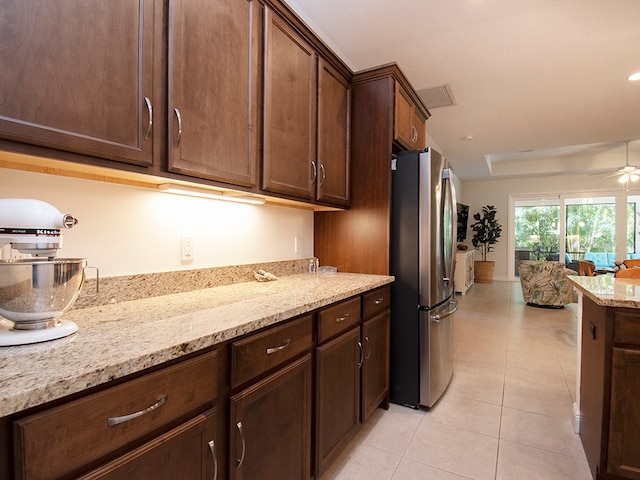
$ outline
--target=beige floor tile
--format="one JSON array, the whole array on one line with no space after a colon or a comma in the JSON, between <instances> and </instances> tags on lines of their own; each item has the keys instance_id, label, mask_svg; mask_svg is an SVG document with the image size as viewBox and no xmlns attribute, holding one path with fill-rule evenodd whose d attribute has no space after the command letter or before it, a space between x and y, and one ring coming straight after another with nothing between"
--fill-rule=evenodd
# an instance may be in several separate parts
<instances>
[{"instance_id":1,"label":"beige floor tile","mask_svg":"<svg viewBox=\"0 0 640 480\"><path fill-rule=\"evenodd\" d=\"M510 384L512 383L537 389L550 389L562 392L567 394L566 379L557 363L554 367L542 367L534 361L526 366L515 365L508 363L505 373L505 384Z\"/></svg>"},{"instance_id":2,"label":"beige floor tile","mask_svg":"<svg viewBox=\"0 0 640 480\"><path fill-rule=\"evenodd\" d=\"M429 421L425 418L420 425L406 452L404 458L435 467L446 471L478 480L493 480L495 473L498 439L457 427Z\"/></svg>"},{"instance_id":3,"label":"beige floor tile","mask_svg":"<svg viewBox=\"0 0 640 480\"><path fill-rule=\"evenodd\" d=\"M566 456L540 449L510 442L500 439L498 464L496 480L590 480L591 478L586 460Z\"/></svg>"},{"instance_id":4,"label":"beige floor tile","mask_svg":"<svg viewBox=\"0 0 640 480\"><path fill-rule=\"evenodd\" d=\"M360 442L374 448L398 455L403 455L407 448L425 414L423 411L416 410L406 407L396 405L392 405L389 411L378 410L383 413L377 420L372 428L367 428L366 434L359 438Z\"/></svg>"},{"instance_id":5,"label":"beige floor tile","mask_svg":"<svg viewBox=\"0 0 640 480\"><path fill-rule=\"evenodd\" d=\"M365 445L352 442L342 455L336 460L326 472L322 475L320 480L390 480L402 457Z\"/></svg>"},{"instance_id":6,"label":"beige floor tile","mask_svg":"<svg viewBox=\"0 0 640 480\"><path fill-rule=\"evenodd\" d=\"M497 405L502 405L504 379L504 374L502 370L489 369L477 364L455 364L453 376L445 395L449 393L455 395Z\"/></svg>"},{"instance_id":7,"label":"beige floor tile","mask_svg":"<svg viewBox=\"0 0 640 480\"><path fill-rule=\"evenodd\" d=\"M447 395L443 396L435 406L425 413L425 419L431 421L462 428L486 435L498 437L500 429L501 407L497 405L457 396L449 392Z\"/></svg>"},{"instance_id":8,"label":"beige floor tile","mask_svg":"<svg viewBox=\"0 0 640 480\"><path fill-rule=\"evenodd\" d=\"M556 417L564 420L573 418L573 410L572 401L568 389L557 390L545 385L536 386L526 385L511 378L506 378L504 388L503 406L535 413Z\"/></svg>"},{"instance_id":9,"label":"beige floor tile","mask_svg":"<svg viewBox=\"0 0 640 480\"><path fill-rule=\"evenodd\" d=\"M502 420L500 430L500 439L537 448L564 455L584 459L584 451L579 437L574 431L573 424L570 419L565 420L547 416L504 407L502 411Z\"/></svg>"},{"instance_id":10,"label":"beige floor tile","mask_svg":"<svg viewBox=\"0 0 640 480\"><path fill-rule=\"evenodd\" d=\"M429 466L421 463L405 459L402 459L391 480L469 480L469 477L464 477Z\"/></svg>"}]
</instances>

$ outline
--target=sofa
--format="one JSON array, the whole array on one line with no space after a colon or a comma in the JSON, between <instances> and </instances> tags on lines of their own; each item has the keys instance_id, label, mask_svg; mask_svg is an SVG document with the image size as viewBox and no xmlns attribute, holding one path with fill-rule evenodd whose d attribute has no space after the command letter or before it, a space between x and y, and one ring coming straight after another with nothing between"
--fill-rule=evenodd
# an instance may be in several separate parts
<instances>
[{"instance_id":1,"label":"sofa","mask_svg":"<svg viewBox=\"0 0 640 480\"><path fill-rule=\"evenodd\" d=\"M615 267L615 253L611 252L584 252L584 260L590 261L595 264L595 270L606 269L611 269ZM640 253L628 253L626 258L631 259L640 259Z\"/></svg>"},{"instance_id":2,"label":"sofa","mask_svg":"<svg viewBox=\"0 0 640 480\"><path fill-rule=\"evenodd\" d=\"M584 256L584 260L589 261L595 264L595 268L596 270L608 268L613 268L615 265L615 253L611 252L585 252Z\"/></svg>"},{"instance_id":3,"label":"sofa","mask_svg":"<svg viewBox=\"0 0 640 480\"><path fill-rule=\"evenodd\" d=\"M569 275L577 275L576 271L566 268L563 263L554 261L521 260L519 264L519 273L523 297L524 301L529 305L537 307L562 308L569 303L577 303L578 297L576 290L567 277Z\"/></svg>"}]
</instances>

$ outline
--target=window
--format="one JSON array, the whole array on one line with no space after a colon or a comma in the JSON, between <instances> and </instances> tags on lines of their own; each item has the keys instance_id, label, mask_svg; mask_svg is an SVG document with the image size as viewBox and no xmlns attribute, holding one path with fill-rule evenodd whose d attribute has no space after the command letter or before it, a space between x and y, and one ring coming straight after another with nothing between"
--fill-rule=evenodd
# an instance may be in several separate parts
<instances>
[{"instance_id":1,"label":"window","mask_svg":"<svg viewBox=\"0 0 640 480\"><path fill-rule=\"evenodd\" d=\"M566 223L566 252L573 261L585 258L585 252L610 252L613 256L615 252L616 224L616 209L614 197L595 197L583 198L569 198L565 199Z\"/></svg>"},{"instance_id":2,"label":"window","mask_svg":"<svg viewBox=\"0 0 640 480\"><path fill-rule=\"evenodd\" d=\"M515 196L510 197L510 220L509 229L513 234L509 241L509 270L517 279L519 261L525 259L558 260L563 262L573 269L577 269L577 261L586 258L596 262L598 267L605 269L626 258L640 258L640 195L631 195L626 192L614 192L597 195L575 195Z\"/></svg>"},{"instance_id":3,"label":"window","mask_svg":"<svg viewBox=\"0 0 640 480\"><path fill-rule=\"evenodd\" d=\"M518 277L518 266L520 260L560 260L560 216L559 197L555 198L532 198L520 200L516 200L514 213L515 225L515 250L514 254L515 266L514 274Z\"/></svg>"}]
</instances>

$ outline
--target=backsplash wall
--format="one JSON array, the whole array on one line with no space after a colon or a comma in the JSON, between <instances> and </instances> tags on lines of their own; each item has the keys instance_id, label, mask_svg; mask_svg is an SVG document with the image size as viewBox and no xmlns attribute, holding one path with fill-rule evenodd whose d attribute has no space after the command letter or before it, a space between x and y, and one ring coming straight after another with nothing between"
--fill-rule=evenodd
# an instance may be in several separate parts
<instances>
[{"instance_id":1,"label":"backsplash wall","mask_svg":"<svg viewBox=\"0 0 640 480\"><path fill-rule=\"evenodd\" d=\"M246 205L163 193L148 189L59 176L5 169L0 169L0 198L34 198L50 203L63 213L68 213L79 219L78 225L63 234L63 246L58 252L58 257L73 258L86 258L90 265L99 267L101 276L110 276L162 272L307 258L313 255L313 211L266 205ZM182 261L182 239L185 235L194 239L194 255L192 261ZM5 246L1 252L7 259L9 249ZM298 236L298 251L293 250ZM92 271L86 270L89 277L93 276Z\"/></svg>"}]
</instances>

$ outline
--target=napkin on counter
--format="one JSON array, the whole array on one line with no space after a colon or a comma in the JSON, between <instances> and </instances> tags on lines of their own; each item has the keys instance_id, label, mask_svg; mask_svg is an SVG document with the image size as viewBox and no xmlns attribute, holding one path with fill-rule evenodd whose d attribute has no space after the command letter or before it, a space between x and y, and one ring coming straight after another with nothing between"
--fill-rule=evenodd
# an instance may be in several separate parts
<instances>
[{"instance_id":1,"label":"napkin on counter","mask_svg":"<svg viewBox=\"0 0 640 480\"><path fill-rule=\"evenodd\" d=\"M259 271L254 271L254 275L256 279L260 282L276 280L278 279L276 276L270 273L263 270L257 270Z\"/></svg>"}]
</instances>

